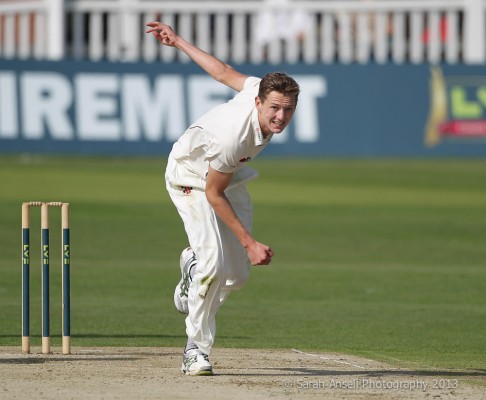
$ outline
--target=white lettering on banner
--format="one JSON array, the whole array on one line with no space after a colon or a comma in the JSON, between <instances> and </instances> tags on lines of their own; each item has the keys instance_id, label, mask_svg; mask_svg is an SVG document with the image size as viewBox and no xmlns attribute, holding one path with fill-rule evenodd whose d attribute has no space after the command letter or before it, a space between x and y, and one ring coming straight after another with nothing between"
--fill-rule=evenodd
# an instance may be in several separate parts
<instances>
[{"instance_id":1,"label":"white lettering on banner","mask_svg":"<svg viewBox=\"0 0 486 400\"><path fill-rule=\"evenodd\" d=\"M1 71L0 76L0 139L15 139L40 140L48 136L54 140L107 141L175 141L185 130L187 126L211 108L229 99L233 94L233 90L205 76L195 75L186 77L178 74L157 76L152 85L150 77L144 74L88 73L79 73L70 78L62 73L33 71L18 73L14 71ZM301 87L298 107L290 131L294 131L295 142L310 143L320 140L318 98L328 95L325 77L318 75L295 76ZM288 133L275 136L272 141L279 144L288 140Z\"/></svg>"},{"instance_id":2,"label":"white lettering on banner","mask_svg":"<svg viewBox=\"0 0 486 400\"><path fill-rule=\"evenodd\" d=\"M19 130L17 119L18 115L17 104L17 92L15 86L17 82L15 78L15 72L4 72L0 74L0 137L3 137L7 139L13 139L17 137Z\"/></svg>"},{"instance_id":3,"label":"white lettering on banner","mask_svg":"<svg viewBox=\"0 0 486 400\"><path fill-rule=\"evenodd\" d=\"M50 132L50 136L54 139L65 140L71 140L73 137L73 126L67 114L67 112L72 103L72 92L69 81L65 76L59 73L49 72L26 72L21 75L21 95L22 123L23 131L26 139L41 139L46 131Z\"/></svg>"},{"instance_id":4,"label":"white lettering on banner","mask_svg":"<svg viewBox=\"0 0 486 400\"><path fill-rule=\"evenodd\" d=\"M227 101L237 93L230 88L216 81L212 78L208 76L201 76L197 75L188 77L189 104L190 114L190 120L195 121L211 109Z\"/></svg>"},{"instance_id":5,"label":"white lettering on banner","mask_svg":"<svg viewBox=\"0 0 486 400\"><path fill-rule=\"evenodd\" d=\"M90 74L84 73L75 76L76 100L76 118L80 140L94 140L117 141L121 141L121 129L120 122L117 116L118 112L118 101L117 97L119 89L118 77L114 74Z\"/></svg>"},{"instance_id":6,"label":"white lettering on banner","mask_svg":"<svg viewBox=\"0 0 486 400\"><path fill-rule=\"evenodd\" d=\"M318 142L320 134L319 129L319 111L317 107L317 98L327 96L327 81L321 76L296 76L295 78L299 84L301 90L298 101L299 105L296 111L295 118L295 139L299 142Z\"/></svg>"},{"instance_id":7,"label":"white lettering on banner","mask_svg":"<svg viewBox=\"0 0 486 400\"><path fill-rule=\"evenodd\" d=\"M121 98L123 121L123 129L126 139L132 141L138 141L142 139L142 131L144 131L146 139L150 141L160 141L163 137L163 131L168 140L176 140L186 128L183 92L183 78L179 75L166 75L157 77L153 91L150 86L149 78L143 74L132 74L123 76Z\"/></svg>"},{"instance_id":8,"label":"white lettering on banner","mask_svg":"<svg viewBox=\"0 0 486 400\"><path fill-rule=\"evenodd\" d=\"M0 73L0 137L9 138L15 138L18 134L18 110L17 103L16 80L15 72L6 72Z\"/></svg>"}]
</instances>

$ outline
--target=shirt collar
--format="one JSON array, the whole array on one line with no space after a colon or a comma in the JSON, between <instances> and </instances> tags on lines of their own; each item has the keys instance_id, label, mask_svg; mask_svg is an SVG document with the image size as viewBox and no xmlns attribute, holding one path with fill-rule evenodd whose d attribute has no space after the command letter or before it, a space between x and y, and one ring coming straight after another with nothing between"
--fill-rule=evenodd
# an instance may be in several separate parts
<instances>
[{"instance_id":1,"label":"shirt collar","mask_svg":"<svg viewBox=\"0 0 486 400\"><path fill-rule=\"evenodd\" d=\"M270 134L265 138L262 133L258 119L258 111L256 107L255 107L252 114L252 122L254 133L254 141L256 146L261 146L269 142L273 135L274 134Z\"/></svg>"}]
</instances>

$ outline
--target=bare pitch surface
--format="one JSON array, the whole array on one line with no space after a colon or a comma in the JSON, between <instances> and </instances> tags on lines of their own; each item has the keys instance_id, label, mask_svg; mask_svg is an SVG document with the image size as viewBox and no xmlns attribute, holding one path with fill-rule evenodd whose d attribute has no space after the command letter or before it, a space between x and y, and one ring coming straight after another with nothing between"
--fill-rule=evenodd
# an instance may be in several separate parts
<instances>
[{"instance_id":1,"label":"bare pitch surface","mask_svg":"<svg viewBox=\"0 0 486 400\"><path fill-rule=\"evenodd\" d=\"M314 352L303 352L297 349L279 350L215 349L212 356L215 372L214 377L195 377L185 376L179 371L181 358L179 348L78 348L69 356L62 356L59 352L47 356L35 351L30 355L21 355L17 347L1 347L0 352L0 363L2 370L1 392L4 399L46 398L51 399L162 399L187 399L197 397L217 399L263 399L274 398L297 399L348 398L371 399L415 399L442 398L481 399L486 395L486 371L437 370L426 366L401 367L354 356Z\"/></svg>"}]
</instances>

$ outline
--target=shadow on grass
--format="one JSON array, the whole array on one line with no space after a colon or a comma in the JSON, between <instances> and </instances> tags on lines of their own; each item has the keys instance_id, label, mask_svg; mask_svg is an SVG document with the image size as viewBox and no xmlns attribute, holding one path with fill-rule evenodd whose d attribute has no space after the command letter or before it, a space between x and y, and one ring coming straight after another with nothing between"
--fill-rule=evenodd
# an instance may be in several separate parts
<instances>
[{"instance_id":1,"label":"shadow on grass","mask_svg":"<svg viewBox=\"0 0 486 400\"><path fill-rule=\"evenodd\" d=\"M79 357L65 356L61 357L57 357L49 355L45 355L41 358L34 358L30 355L22 355L23 358L6 358L0 359L0 365L5 364L29 365L38 364L43 364L53 362L73 362L73 360L80 361L86 361L91 362L96 361L100 361L104 362L109 361L131 361L140 360L140 358L129 356L105 357L100 357L100 355L93 355L93 357L85 356Z\"/></svg>"},{"instance_id":2,"label":"shadow on grass","mask_svg":"<svg viewBox=\"0 0 486 400\"><path fill-rule=\"evenodd\" d=\"M236 373L232 374L218 373L214 375L223 376L262 376L291 377L297 379L307 377L330 376L330 377L341 376L357 376L373 378L383 378L389 376L407 376L413 379L413 376L430 377L486 377L486 370L459 371L441 370L415 370L411 369L403 370L356 370L352 371L332 370L324 370L304 368L270 368L244 368L247 370L256 370L260 372L252 373ZM267 374L264 370L273 371L278 371L275 373L271 372Z\"/></svg>"},{"instance_id":3,"label":"shadow on grass","mask_svg":"<svg viewBox=\"0 0 486 400\"><path fill-rule=\"evenodd\" d=\"M187 339L187 335L175 335L153 334L129 334L131 333L123 334L104 334L87 333L83 334L75 334L71 336L72 338L87 339L111 339L109 338L126 339L134 338L141 339L145 338L148 339L160 338L171 339ZM225 339L240 339L238 340L250 339L249 337L241 336L218 336L218 338ZM7 334L3 335L0 335L0 338L11 339L21 338L19 334ZM30 338L36 338L40 339L42 335L31 335ZM61 338L61 335L57 334L58 335L50 335L51 338Z\"/></svg>"}]
</instances>

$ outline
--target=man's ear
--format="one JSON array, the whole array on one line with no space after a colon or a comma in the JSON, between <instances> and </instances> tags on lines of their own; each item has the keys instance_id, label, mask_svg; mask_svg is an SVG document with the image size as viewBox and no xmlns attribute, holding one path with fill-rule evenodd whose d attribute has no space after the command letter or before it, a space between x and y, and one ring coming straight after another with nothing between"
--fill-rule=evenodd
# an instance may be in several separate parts
<instances>
[{"instance_id":1,"label":"man's ear","mask_svg":"<svg viewBox=\"0 0 486 400\"><path fill-rule=\"evenodd\" d=\"M262 103L259 97L257 95L255 98L255 105L258 111L262 111L261 110Z\"/></svg>"}]
</instances>

